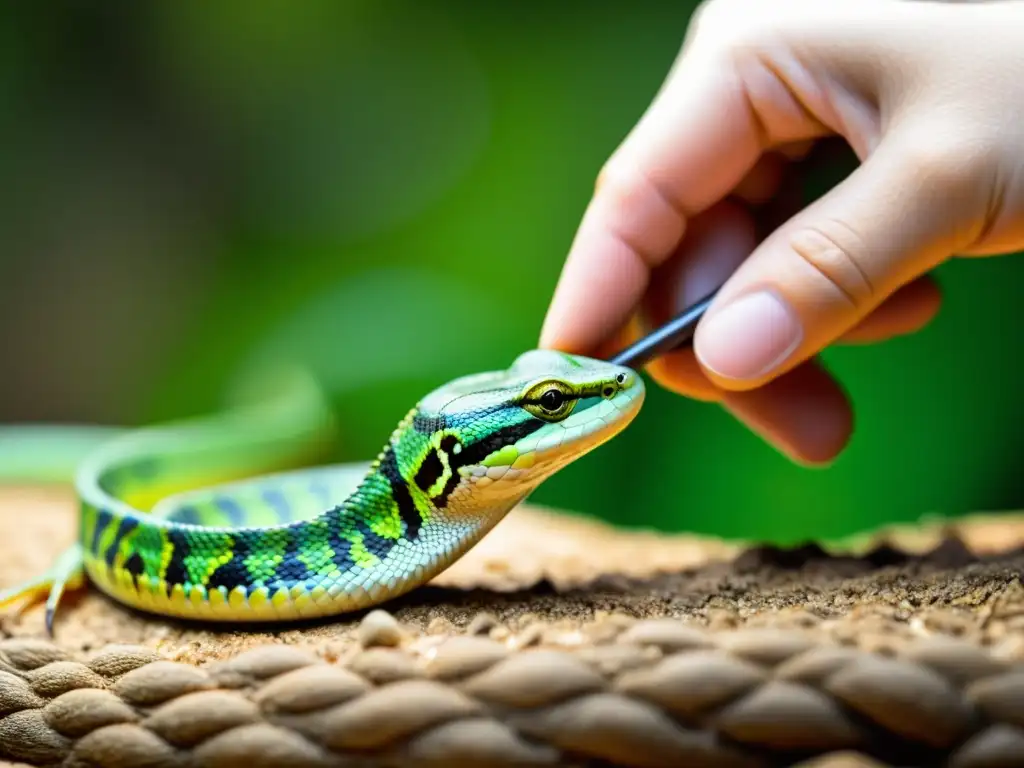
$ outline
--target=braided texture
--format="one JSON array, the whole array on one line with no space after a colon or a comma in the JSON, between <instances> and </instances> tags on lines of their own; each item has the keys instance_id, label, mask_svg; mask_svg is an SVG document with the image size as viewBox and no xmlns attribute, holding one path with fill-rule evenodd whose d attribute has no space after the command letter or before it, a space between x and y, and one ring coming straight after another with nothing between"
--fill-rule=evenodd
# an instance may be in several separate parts
<instances>
[{"instance_id":1,"label":"braided texture","mask_svg":"<svg viewBox=\"0 0 1024 768\"><path fill-rule=\"evenodd\" d=\"M356 645L344 657L331 660L287 646L265 646L203 668L162 659L149 649L115 645L76 660L49 642L25 639L0 640L0 757L41 765L134 767L177 766L525 766L530 765L719 766L747 767L800 764L830 754L834 765L906 764L964 766L1024 765L1024 662L1009 660L963 640L934 636L870 650L811 630L758 628L711 631L677 619L633 620L623 616L608 617L588 638L507 636L484 615L460 635L414 637L389 614L378 610L363 618Z\"/></svg>"},{"instance_id":2,"label":"braided texture","mask_svg":"<svg viewBox=\"0 0 1024 768\"><path fill-rule=\"evenodd\" d=\"M671 766L1024 766L1024 586L1024 517L1009 515L922 526L864 537L853 556L830 555L814 545L782 550L638 533L521 507L436 585L360 619L241 633L154 621L86 591L70 607L53 643L40 641L40 610L6 618L0 643L0 763L76 766L507 766L512 765ZM0 567L12 580L36 569L67 533L68 499L21 492L0 501L0 539L20 543L3 551Z\"/></svg>"}]
</instances>

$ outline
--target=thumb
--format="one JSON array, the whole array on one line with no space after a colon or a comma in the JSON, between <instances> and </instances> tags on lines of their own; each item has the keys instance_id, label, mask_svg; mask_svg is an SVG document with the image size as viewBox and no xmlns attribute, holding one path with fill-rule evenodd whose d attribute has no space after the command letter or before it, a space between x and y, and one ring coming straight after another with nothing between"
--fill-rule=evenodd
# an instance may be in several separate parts
<instances>
[{"instance_id":1,"label":"thumb","mask_svg":"<svg viewBox=\"0 0 1024 768\"><path fill-rule=\"evenodd\" d=\"M958 130L952 119L934 119L892 127L869 157L846 180L772 233L747 259L724 286L695 333L694 352L708 376L725 390L745 390L760 386L808 360L862 320L895 291L977 240L983 228L992 184L991 163L966 130Z\"/></svg>"}]
</instances>

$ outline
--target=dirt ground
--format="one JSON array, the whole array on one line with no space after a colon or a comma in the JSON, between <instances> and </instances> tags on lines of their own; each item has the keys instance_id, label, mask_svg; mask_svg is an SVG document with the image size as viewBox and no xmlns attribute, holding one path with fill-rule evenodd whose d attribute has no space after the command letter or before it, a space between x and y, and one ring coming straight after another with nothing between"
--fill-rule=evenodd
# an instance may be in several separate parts
<instances>
[{"instance_id":1,"label":"dirt ground","mask_svg":"<svg viewBox=\"0 0 1024 768\"><path fill-rule=\"evenodd\" d=\"M846 554L835 555L816 545L785 550L686 536L627 531L533 507L520 507L472 551L431 585L386 606L410 632L434 635L462 632L474 621L493 624L492 636L503 636L518 644L584 642L615 616L685 618L715 630L746 625L798 625L856 641L862 647L874 648L927 634L951 635L982 644L1004 659L1024 660L1024 515L982 516L948 526L935 524L894 529L847 542ZM74 654L92 651L107 643L147 645L170 659L204 664L271 641L306 647L327 658L342 656L353 643L360 616L295 625L269 632L258 627L213 629L152 618L125 609L91 589L67 599L58 615L55 642ZM74 534L74 504L67 492L50 489L0 489L0 588L40 573ZM43 614L38 606L19 614L7 613L0 622L4 636L42 636Z\"/></svg>"}]
</instances>

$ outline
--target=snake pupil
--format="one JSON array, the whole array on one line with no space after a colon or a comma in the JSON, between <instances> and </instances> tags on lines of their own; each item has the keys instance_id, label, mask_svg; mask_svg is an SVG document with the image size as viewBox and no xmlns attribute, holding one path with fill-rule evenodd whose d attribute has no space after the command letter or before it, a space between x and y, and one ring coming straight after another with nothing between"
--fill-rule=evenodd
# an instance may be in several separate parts
<instances>
[{"instance_id":1,"label":"snake pupil","mask_svg":"<svg viewBox=\"0 0 1024 768\"><path fill-rule=\"evenodd\" d=\"M557 411L563 403L563 395L558 389L549 389L541 397L539 402L542 408L548 411Z\"/></svg>"}]
</instances>

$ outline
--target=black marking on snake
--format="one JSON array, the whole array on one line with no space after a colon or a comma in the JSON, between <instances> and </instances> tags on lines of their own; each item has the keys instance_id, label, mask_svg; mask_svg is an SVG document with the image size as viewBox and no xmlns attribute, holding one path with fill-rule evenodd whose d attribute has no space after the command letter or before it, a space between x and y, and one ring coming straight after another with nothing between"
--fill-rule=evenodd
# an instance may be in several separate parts
<instances>
[{"instance_id":1,"label":"black marking on snake","mask_svg":"<svg viewBox=\"0 0 1024 768\"><path fill-rule=\"evenodd\" d=\"M236 536L231 537L232 545L232 556L228 561L218 566L209 576L205 585L208 591L222 587L229 591L241 585L248 585L251 581L251 577L245 565L245 561L253 554L254 548L259 548L263 543L260 537ZM224 541L219 535L212 540L217 549L224 545Z\"/></svg>"},{"instance_id":2,"label":"black marking on snake","mask_svg":"<svg viewBox=\"0 0 1024 768\"><path fill-rule=\"evenodd\" d=\"M90 543L89 551L94 555L99 556L100 539L105 531L113 521L113 515L109 512L105 510L97 508L95 511L95 523Z\"/></svg>"},{"instance_id":3,"label":"black marking on snake","mask_svg":"<svg viewBox=\"0 0 1024 768\"><path fill-rule=\"evenodd\" d=\"M446 507L450 496L458 486L461 477L457 472L453 471L440 493L432 498L432 502L436 508L441 509Z\"/></svg>"},{"instance_id":4,"label":"black marking on snake","mask_svg":"<svg viewBox=\"0 0 1024 768\"><path fill-rule=\"evenodd\" d=\"M460 467L479 464L491 454L508 445L512 445L546 425L542 419L530 418L525 421L504 427L477 441L464 446L460 453L451 456L450 461L454 475Z\"/></svg>"},{"instance_id":5,"label":"black marking on snake","mask_svg":"<svg viewBox=\"0 0 1024 768\"><path fill-rule=\"evenodd\" d=\"M360 522L359 529L363 536L363 544L366 550L371 554L382 560L386 559L389 554L398 543L398 539L392 539L379 535L372 530L366 522Z\"/></svg>"},{"instance_id":6,"label":"black marking on snake","mask_svg":"<svg viewBox=\"0 0 1024 768\"><path fill-rule=\"evenodd\" d=\"M170 527L166 532L166 536L173 547L173 551L166 568L164 576L168 598L174 584L184 584L187 580L187 572L184 565L184 560L192 551L186 534L182 531Z\"/></svg>"},{"instance_id":7,"label":"black marking on snake","mask_svg":"<svg viewBox=\"0 0 1024 768\"><path fill-rule=\"evenodd\" d=\"M352 568L355 564L350 554L352 543L342 535L341 519L345 512L345 507L338 506L327 516L328 544L333 552L332 561L342 574Z\"/></svg>"},{"instance_id":8,"label":"black marking on snake","mask_svg":"<svg viewBox=\"0 0 1024 768\"><path fill-rule=\"evenodd\" d=\"M376 533L362 514L345 505L341 505L335 508L328 517L328 543L335 554L332 560L342 573L357 565L351 555L352 542L342 534L343 530L348 533L357 532L362 535L362 543L367 552L382 560L386 558L399 541Z\"/></svg>"},{"instance_id":9,"label":"black marking on snake","mask_svg":"<svg viewBox=\"0 0 1024 768\"><path fill-rule=\"evenodd\" d=\"M300 559L301 549L301 541L295 529L287 529L288 539L280 562L275 570L273 579L291 584L303 581L313 575L306 563Z\"/></svg>"},{"instance_id":10,"label":"black marking on snake","mask_svg":"<svg viewBox=\"0 0 1024 768\"><path fill-rule=\"evenodd\" d=\"M144 562L141 556L138 552L133 552L123 564L123 569L136 578L142 574L144 569Z\"/></svg>"},{"instance_id":11,"label":"black marking on snake","mask_svg":"<svg viewBox=\"0 0 1024 768\"><path fill-rule=\"evenodd\" d=\"M390 484L392 497L397 506L399 515L405 526L405 537L413 541L417 539L422 525L422 519L416 507L407 484L402 476L392 447L389 445L385 450L380 465L380 470Z\"/></svg>"},{"instance_id":12,"label":"black marking on snake","mask_svg":"<svg viewBox=\"0 0 1024 768\"><path fill-rule=\"evenodd\" d=\"M116 556L124 537L134 530L139 526L139 520L132 517L124 517L120 519L116 533L112 542L104 554L104 559L108 566L113 567Z\"/></svg>"},{"instance_id":13,"label":"black marking on snake","mask_svg":"<svg viewBox=\"0 0 1024 768\"><path fill-rule=\"evenodd\" d=\"M460 441L454 435L447 435L440 441L440 447L447 455L450 474L444 486L439 493L430 499L437 509L442 509L446 507L449 498L459 484L461 477L455 469L455 460L464 450ZM458 447L459 451L454 450Z\"/></svg>"},{"instance_id":14,"label":"black marking on snake","mask_svg":"<svg viewBox=\"0 0 1024 768\"><path fill-rule=\"evenodd\" d=\"M418 412L413 419L413 429L418 432L429 435L449 428L449 422L445 416L438 414L428 416Z\"/></svg>"},{"instance_id":15,"label":"black marking on snake","mask_svg":"<svg viewBox=\"0 0 1024 768\"><path fill-rule=\"evenodd\" d=\"M437 448L432 448L424 458L414 477L414 481L419 488L424 491L428 491L437 481L443 475L444 469L444 463L441 459Z\"/></svg>"},{"instance_id":16,"label":"black marking on snake","mask_svg":"<svg viewBox=\"0 0 1024 768\"><path fill-rule=\"evenodd\" d=\"M216 589L222 586L229 591L240 585L248 584L250 580L247 570L244 565L244 557L248 555L248 551L239 551L229 561L219 566L210 575L206 585L208 590Z\"/></svg>"}]
</instances>

